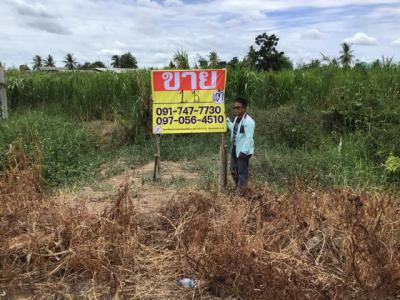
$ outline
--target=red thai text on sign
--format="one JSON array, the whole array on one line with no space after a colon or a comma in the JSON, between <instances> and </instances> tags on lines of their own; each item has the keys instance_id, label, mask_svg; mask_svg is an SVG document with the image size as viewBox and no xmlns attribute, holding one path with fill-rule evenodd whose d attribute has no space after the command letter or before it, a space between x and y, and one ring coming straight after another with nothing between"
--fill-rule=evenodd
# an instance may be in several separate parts
<instances>
[{"instance_id":1,"label":"red thai text on sign","mask_svg":"<svg viewBox=\"0 0 400 300\"><path fill-rule=\"evenodd\" d=\"M153 71L153 87L154 91L174 91L197 90L223 90L225 85L225 70L191 70L189 71L169 70L167 71Z\"/></svg>"}]
</instances>

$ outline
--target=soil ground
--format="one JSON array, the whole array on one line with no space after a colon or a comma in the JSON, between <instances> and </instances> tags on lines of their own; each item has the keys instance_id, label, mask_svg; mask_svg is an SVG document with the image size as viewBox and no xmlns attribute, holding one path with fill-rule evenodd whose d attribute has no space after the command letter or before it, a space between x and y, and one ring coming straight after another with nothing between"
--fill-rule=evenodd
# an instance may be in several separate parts
<instances>
[{"instance_id":1,"label":"soil ground","mask_svg":"<svg viewBox=\"0 0 400 300\"><path fill-rule=\"evenodd\" d=\"M135 205L139 212L144 213L151 213L157 210L170 200L180 189L186 189L195 188L200 182L200 175L196 172L182 168L184 164L180 162L174 162L164 161L161 167L161 181L154 183L152 179L153 173L154 163L151 162L136 168L131 168L121 173L102 180L93 184L87 185L76 191L60 191L56 197L62 201L68 201L74 204L84 202L95 212L101 212L110 204L110 199L113 199L120 189L125 183L129 183L129 193L136 200ZM106 166L99 173L107 174Z\"/></svg>"}]
</instances>

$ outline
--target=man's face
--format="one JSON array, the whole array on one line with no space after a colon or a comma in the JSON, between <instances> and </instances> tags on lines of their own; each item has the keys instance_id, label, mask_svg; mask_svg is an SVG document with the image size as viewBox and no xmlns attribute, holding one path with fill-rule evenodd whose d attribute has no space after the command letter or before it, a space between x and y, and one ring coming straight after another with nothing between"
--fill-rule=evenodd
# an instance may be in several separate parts
<instances>
[{"instance_id":1,"label":"man's face","mask_svg":"<svg viewBox=\"0 0 400 300\"><path fill-rule=\"evenodd\" d=\"M246 111L246 109L247 108L243 107L242 103L238 102L234 102L234 104L233 108L235 116L240 117L242 117Z\"/></svg>"}]
</instances>

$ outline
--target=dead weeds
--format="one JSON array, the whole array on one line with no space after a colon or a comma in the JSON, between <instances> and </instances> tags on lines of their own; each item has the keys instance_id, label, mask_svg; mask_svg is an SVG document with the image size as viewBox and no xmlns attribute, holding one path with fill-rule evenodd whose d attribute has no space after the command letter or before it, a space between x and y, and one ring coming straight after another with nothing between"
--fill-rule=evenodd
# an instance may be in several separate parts
<instances>
[{"instance_id":1,"label":"dead weeds","mask_svg":"<svg viewBox=\"0 0 400 300\"><path fill-rule=\"evenodd\" d=\"M355 194L338 190L326 191L306 190L299 190L293 195L277 195L270 191L264 191L248 198L234 198L221 196L216 199L206 198L202 195L183 195L169 206L169 219L175 229L174 233L179 250L183 271L186 276L194 276L203 283L203 288L216 295L224 297L235 296L247 299L296 299L300 298L315 299L348 298L394 298L400 294L400 242L398 213L400 209L400 202L389 195L379 195Z\"/></svg>"},{"instance_id":2,"label":"dead weeds","mask_svg":"<svg viewBox=\"0 0 400 300\"><path fill-rule=\"evenodd\" d=\"M133 203L128 197L128 186L122 188L113 205L100 215L92 214L85 205L70 206L45 196L40 189L38 168L27 161L22 151L14 148L10 154L16 162L0 177L0 213L1 217L0 230L0 254L1 264L0 287L7 291L7 297L12 297L16 295L38 293L50 297L73 295L91 295L93 299L97 295L107 295L128 294L134 290L134 272L137 268L136 257L140 251L140 233ZM93 281L96 285L92 286Z\"/></svg>"},{"instance_id":3,"label":"dead weeds","mask_svg":"<svg viewBox=\"0 0 400 300\"><path fill-rule=\"evenodd\" d=\"M163 207L146 213L137 209L138 200L130 197L129 186L124 184L110 206L100 213L95 213L84 204L74 204L47 197L40 188L40 165L29 162L20 148L11 148L9 155L9 169L0 175L0 290L9 298L23 295L42 298L75 298L184 299L192 297L206 299L212 295L223 297L230 296L245 299L291 299L394 298L400 294L400 224L398 219L400 200L384 194L376 195L339 190L321 191L301 188L291 195L277 194L268 190L254 192L246 198L189 191L182 191ZM178 289L176 279L181 276L199 278L199 286L194 290Z\"/></svg>"}]
</instances>

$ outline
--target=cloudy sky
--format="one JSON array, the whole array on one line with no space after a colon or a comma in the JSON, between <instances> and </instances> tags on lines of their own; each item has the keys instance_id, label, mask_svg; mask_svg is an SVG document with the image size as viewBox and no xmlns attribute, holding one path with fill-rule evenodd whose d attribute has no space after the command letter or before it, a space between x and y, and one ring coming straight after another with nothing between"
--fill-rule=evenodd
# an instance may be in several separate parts
<instances>
[{"instance_id":1,"label":"cloudy sky","mask_svg":"<svg viewBox=\"0 0 400 300\"><path fill-rule=\"evenodd\" d=\"M400 1L380 0L212 0L205 1L193 0L0 0L0 60L10 66L16 66L26 63L30 65L35 54L46 56L50 53L54 56L59 67L66 53L71 52L77 57L79 62L101 60L108 64L112 55L131 51L136 57L140 67L167 65L177 48L189 51L192 65L198 55L206 56L209 51L215 50L223 60L228 60L235 56L243 58L256 35L264 32L277 34L280 38L280 48L296 63L306 62L313 58L319 58L321 52L330 56L338 56L340 45L343 41L351 43L358 59L365 61L370 61L381 56L394 57L396 61L400 61Z\"/></svg>"}]
</instances>

